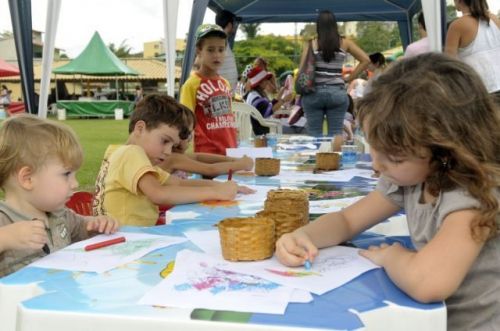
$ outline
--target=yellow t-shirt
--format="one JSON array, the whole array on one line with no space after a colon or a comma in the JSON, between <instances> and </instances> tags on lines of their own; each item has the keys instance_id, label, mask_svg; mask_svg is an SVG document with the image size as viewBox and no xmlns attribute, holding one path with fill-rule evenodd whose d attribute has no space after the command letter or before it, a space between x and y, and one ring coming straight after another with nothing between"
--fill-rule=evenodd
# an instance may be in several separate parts
<instances>
[{"instance_id":1,"label":"yellow t-shirt","mask_svg":"<svg viewBox=\"0 0 500 331\"><path fill-rule=\"evenodd\" d=\"M138 188L138 183L141 177L147 173L151 173L155 175L161 184L165 184L170 174L157 167L152 165L143 148L136 145L109 145L106 151L96 182L96 192L93 209L95 215L109 215L118 220L121 225L148 226L155 225L159 215L158 206L149 200Z\"/></svg>"}]
</instances>

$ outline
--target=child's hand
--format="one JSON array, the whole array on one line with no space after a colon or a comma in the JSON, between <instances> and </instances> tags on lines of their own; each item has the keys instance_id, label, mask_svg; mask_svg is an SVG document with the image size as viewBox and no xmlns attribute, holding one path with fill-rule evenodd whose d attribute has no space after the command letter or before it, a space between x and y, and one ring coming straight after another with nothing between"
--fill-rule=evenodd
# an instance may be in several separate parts
<instances>
[{"instance_id":1,"label":"child's hand","mask_svg":"<svg viewBox=\"0 0 500 331\"><path fill-rule=\"evenodd\" d=\"M238 185L237 187L237 191L238 193L247 194L251 194L256 192L257 191L246 186Z\"/></svg>"},{"instance_id":2,"label":"child's hand","mask_svg":"<svg viewBox=\"0 0 500 331\"><path fill-rule=\"evenodd\" d=\"M287 233L280 237L276 243L276 247L275 254L278 260L283 264L289 266L299 266L304 265L305 261L308 260L312 262L318 254L318 249L311 241L309 237L305 233L299 229L291 233Z\"/></svg>"},{"instance_id":3,"label":"child's hand","mask_svg":"<svg viewBox=\"0 0 500 331\"><path fill-rule=\"evenodd\" d=\"M115 233L119 227L119 222L112 218L108 216L97 216L95 217L89 217L87 223L87 228L86 228L88 232L93 232L109 234Z\"/></svg>"},{"instance_id":4,"label":"child's hand","mask_svg":"<svg viewBox=\"0 0 500 331\"><path fill-rule=\"evenodd\" d=\"M30 249L37 250L42 248L48 241L47 233L45 229L45 224L40 220L31 220L27 221L21 221L1 227L3 241L0 245L2 249L0 251L9 249L16 250L25 250Z\"/></svg>"},{"instance_id":5,"label":"child's hand","mask_svg":"<svg viewBox=\"0 0 500 331\"><path fill-rule=\"evenodd\" d=\"M398 243L394 243L391 245L385 244L387 243L383 243L379 246L371 246L366 250L360 250L359 254L373 262L373 263L383 267L389 259L390 261L389 255L392 256L407 250Z\"/></svg>"},{"instance_id":6,"label":"child's hand","mask_svg":"<svg viewBox=\"0 0 500 331\"><path fill-rule=\"evenodd\" d=\"M218 200L234 200L236 196L238 188L238 185L233 181L226 181L214 187L214 192L215 190L216 195L214 198Z\"/></svg>"},{"instance_id":7,"label":"child's hand","mask_svg":"<svg viewBox=\"0 0 500 331\"><path fill-rule=\"evenodd\" d=\"M242 164L243 170L250 171L253 169L254 163L253 159L247 156L243 156L240 160L241 164Z\"/></svg>"}]
</instances>

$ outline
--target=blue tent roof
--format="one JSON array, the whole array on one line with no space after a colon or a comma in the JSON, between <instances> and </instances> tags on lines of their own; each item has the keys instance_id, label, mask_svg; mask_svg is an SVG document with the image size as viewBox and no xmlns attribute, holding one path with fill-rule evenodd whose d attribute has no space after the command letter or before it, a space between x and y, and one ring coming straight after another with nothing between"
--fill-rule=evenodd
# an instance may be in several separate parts
<instances>
[{"instance_id":1,"label":"blue tent roof","mask_svg":"<svg viewBox=\"0 0 500 331\"><path fill-rule=\"evenodd\" d=\"M422 9L421 0L193 0L193 6L188 40L182 71L181 84L187 79L194 57L194 34L197 27L202 23L207 7L216 12L225 9L235 14L239 19L241 23L255 23L314 22L319 11L327 9L334 13L338 21L390 21L397 22L399 27L401 40L405 48L412 40L412 17ZM445 8L445 0L436 0L441 3L441 8Z\"/></svg>"},{"instance_id":2,"label":"blue tent roof","mask_svg":"<svg viewBox=\"0 0 500 331\"><path fill-rule=\"evenodd\" d=\"M243 23L266 22L308 22L315 21L319 11L327 9L334 13L338 21L406 21L411 20L411 17L421 9L421 4L419 0L308 0L256 0L252 1L244 0L210 0L207 6L215 12L225 9L230 11L239 17Z\"/></svg>"}]
</instances>

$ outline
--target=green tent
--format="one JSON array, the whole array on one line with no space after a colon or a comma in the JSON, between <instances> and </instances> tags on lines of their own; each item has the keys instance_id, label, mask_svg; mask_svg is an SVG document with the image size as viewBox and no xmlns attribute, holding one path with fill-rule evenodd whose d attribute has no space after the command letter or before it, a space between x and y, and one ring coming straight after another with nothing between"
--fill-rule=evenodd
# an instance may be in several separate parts
<instances>
[{"instance_id":1,"label":"green tent","mask_svg":"<svg viewBox=\"0 0 500 331\"><path fill-rule=\"evenodd\" d=\"M53 73L66 75L75 74L81 74L99 76L122 75L132 75L137 76L139 73L122 63L118 57L110 51L103 41L98 32L96 31L89 43L80 55L67 64L53 70Z\"/></svg>"}]
</instances>

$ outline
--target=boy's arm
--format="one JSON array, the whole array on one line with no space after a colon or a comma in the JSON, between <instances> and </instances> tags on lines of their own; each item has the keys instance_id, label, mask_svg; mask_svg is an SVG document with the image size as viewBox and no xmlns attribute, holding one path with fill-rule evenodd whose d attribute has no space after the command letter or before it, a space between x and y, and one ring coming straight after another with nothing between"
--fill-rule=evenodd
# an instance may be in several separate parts
<instances>
[{"instance_id":1,"label":"boy's arm","mask_svg":"<svg viewBox=\"0 0 500 331\"><path fill-rule=\"evenodd\" d=\"M195 111L196 103L196 95L195 84L194 80L190 78L185 83L181 88L180 97L180 103L192 110L193 112Z\"/></svg>"},{"instance_id":2,"label":"boy's arm","mask_svg":"<svg viewBox=\"0 0 500 331\"><path fill-rule=\"evenodd\" d=\"M37 220L22 221L13 223L5 224L0 220L0 253L7 250L40 249L47 243L48 238L43 221Z\"/></svg>"},{"instance_id":3,"label":"boy's arm","mask_svg":"<svg viewBox=\"0 0 500 331\"><path fill-rule=\"evenodd\" d=\"M232 181L228 181L214 186L196 186L194 187L179 185L182 180L173 178L174 176L169 177L168 183L174 185L161 185L157 178L152 173L147 173L139 179L138 186L139 190L154 203L158 205L172 205L198 202L208 200L232 200L236 197L237 189L238 189L236 183Z\"/></svg>"},{"instance_id":4,"label":"boy's arm","mask_svg":"<svg viewBox=\"0 0 500 331\"><path fill-rule=\"evenodd\" d=\"M212 177L227 173L231 170L235 171L242 170L251 170L253 166L253 159L246 157L240 159L236 159L218 155L210 154L203 154L203 156L198 156L199 153L195 153L196 157L194 159L182 154L171 154L169 162L169 167L172 169L176 169ZM203 162L199 159L208 160Z\"/></svg>"},{"instance_id":5,"label":"boy's arm","mask_svg":"<svg viewBox=\"0 0 500 331\"><path fill-rule=\"evenodd\" d=\"M410 251L398 245L374 247L360 253L375 263L384 267L390 278L404 291L413 298L422 302L442 301L454 293L462 282L481 250L484 244L473 239L471 235L471 225L478 212L470 209L457 211L449 214L444 220L439 230L433 239L418 252Z\"/></svg>"}]
</instances>

